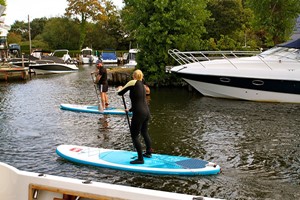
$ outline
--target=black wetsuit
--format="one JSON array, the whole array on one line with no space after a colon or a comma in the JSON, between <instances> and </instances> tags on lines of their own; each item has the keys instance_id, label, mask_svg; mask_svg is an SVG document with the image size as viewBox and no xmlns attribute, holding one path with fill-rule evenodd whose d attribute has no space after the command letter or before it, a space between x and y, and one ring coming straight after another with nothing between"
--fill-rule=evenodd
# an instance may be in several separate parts
<instances>
[{"instance_id":1,"label":"black wetsuit","mask_svg":"<svg viewBox=\"0 0 300 200\"><path fill-rule=\"evenodd\" d=\"M105 67L104 69L103 65L99 70L99 73L98 73L101 77L98 83L98 87L100 92L107 92L108 90L107 74L107 71Z\"/></svg>"},{"instance_id":2,"label":"black wetsuit","mask_svg":"<svg viewBox=\"0 0 300 200\"><path fill-rule=\"evenodd\" d=\"M130 80L119 92L118 90L118 95L123 95L128 91L130 91L131 107L129 111L133 113L133 117L132 115L130 130L133 143L135 148L136 148L138 155L138 160L143 160L142 146L138 138L140 132L143 137L145 142L146 148L146 152L152 153L151 152L151 142L150 138L148 134L148 124L150 117L150 113L148 105L146 99L146 93L144 85L141 81L134 80Z\"/></svg>"}]
</instances>

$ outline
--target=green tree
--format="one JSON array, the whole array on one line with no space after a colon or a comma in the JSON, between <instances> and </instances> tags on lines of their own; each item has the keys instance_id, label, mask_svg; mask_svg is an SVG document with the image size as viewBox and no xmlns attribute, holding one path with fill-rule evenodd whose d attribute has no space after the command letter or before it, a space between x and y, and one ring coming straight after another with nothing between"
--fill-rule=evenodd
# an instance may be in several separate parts
<instances>
[{"instance_id":1,"label":"green tree","mask_svg":"<svg viewBox=\"0 0 300 200\"><path fill-rule=\"evenodd\" d=\"M11 25L11 30L10 28L9 33L14 33L20 35L22 37L22 41L26 41L30 40L28 38L28 23L26 23L23 21L18 21L18 20L14 22L15 23Z\"/></svg>"},{"instance_id":2,"label":"green tree","mask_svg":"<svg viewBox=\"0 0 300 200\"><path fill-rule=\"evenodd\" d=\"M242 19L243 13L243 9L242 5L241 0L228 0L224 1L216 0L209 0L208 5L207 3L207 8L212 14L210 18L211 19L207 21L206 25L207 31L209 36L213 38L218 39L223 35L228 35L232 34L235 30L241 29L243 23Z\"/></svg>"},{"instance_id":3,"label":"green tree","mask_svg":"<svg viewBox=\"0 0 300 200\"><path fill-rule=\"evenodd\" d=\"M300 0L247 0L247 5L253 10L255 18L254 23L256 30L257 34L261 39L263 44L267 44L267 46L273 46L279 43L284 42L289 39L292 34L296 19L300 13Z\"/></svg>"},{"instance_id":4,"label":"green tree","mask_svg":"<svg viewBox=\"0 0 300 200\"><path fill-rule=\"evenodd\" d=\"M210 0L208 3L207 8L211 13L211 17L206 21L205 25L207 29L207 34L205 38L209 40L207 49L212 50L220 50L229 49L233 50L242 48L242 46L246 47L247 45L246 36L250 41L251 37L250 31L251 27L250 21L253 19L253 14L249 8L245 8L242 0L228 0L224 1L216 0Z\"/></svg>"},{"instance_id":5,"label":"green tree","mask_svg":"<svg viewBox=\"0 0 300 200\"><path fill-rule=\"evenodd\" d=\"M46 17L42 17L44 18L37 18L33 19L30 23L31 33L31 38L33 39L38 35L40 35L43 31L45 25L48 20Z\"/></svg>"},{"instance_id":6,"label":"green tree","mask_svg":"<svg viewBox=\"0 0 300 200\"><path fill-rule=\"evenodd\" d=\"M65 15L68 17L74 17L74 18L79 20L80 22L80 33L79 46L79 50L82 49L86 36L86 25L89 19L93 21L101 20L105 19L105 16L103 15L104 11L104 7L100 4L106 2L106 0L100 0L102 1L94 0L67 0L68 4Z\"/></svg>"},{"instance_id":7,"label":"green tree","mask_svg":"<svg viewBox=\"0 0 300 200\"><path fill-rule=\"evenodd\" d=\"M138 0L124 0L125 6L122 12L122 18L126 24L126 28L133 34L138 43L140 51L137 57L138 67L144 72L145 76L149 81L158 85L162 85L165 84L165 67L169 64L171 59L168 55L168 49L173 48L177 48L181 50L192 50L199 49L202 45L201 35L205 32L204 22L208 18L209 14L206 10L206 0L201 1L197 0L156 0L152 1Z\"/></svg>"},{"instance_id":8,"label":"green tree","mask_svg":"<svg viewBox=\"0 0 300 200\"><path fill-rule=\"evenodd\" d=\"M22 41L22 37L21 35L14 32L9 32L7 36L7 40L8 44L13 43L21 43Z\"/></svg>"},{"instance_id":9,"label":"green tree","mask_svg":"<svg viewBox=\"0 0 300 200\"><path fill-rule=\"evenodd\" d=\"M49 46L50 49L77 49L79 44L78 39L80 34L79 25L72 20L68 18L53 18L49 19L44 28L44 30L42 36L43 41L47 42Z\"/></svg>"},{"instance_id":10,"label":"green tree","mask_svg":"<svg viewBox=\"0 0 300 200\"><path fill-rule=\"evenodd\" d=\"M104 6L104 13L102 13L106 16L106 20L100 20L95 24L89 24L87 31L86 45L93 44L93 48L100 49L105 49L109 48L112 49L120 49L119 46L122 40L121 38L123 37L121 33L122 33L121 28L121 19L119 15L118 11L115 5L113 5L111 1L106 1L106 2Z\"/></svg>"},{"instance_id":11,"label":"green tree","mask_svg":"<svg viewBox=\"0 0 300 200\"><path fill-rule=\"evenodd\" d=\"M0 5L5 6L6 6L6 0L0 0ZM5 15L3 12L2 16L6 16Z\"/></svg>"}]
</instances>

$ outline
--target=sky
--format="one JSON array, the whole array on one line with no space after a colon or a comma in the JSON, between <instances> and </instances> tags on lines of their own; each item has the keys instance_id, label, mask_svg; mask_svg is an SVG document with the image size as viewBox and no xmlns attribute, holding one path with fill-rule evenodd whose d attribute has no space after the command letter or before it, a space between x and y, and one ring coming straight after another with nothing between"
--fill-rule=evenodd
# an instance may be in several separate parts
<instances>
[{"instance_id":1,"label":"sky","mask_svg":"<svg viewBox=\"0 0 300 200\"><path fill-rule=\"evenodd\" d=\"M6 5L7 3L5 14L6 12L6 15L4 19L4 23L7 25L12 25L16 20L28 22L28 14L31 22L34 18L40 18L45 17L47 18L64 16L63 15L67 6L67 1L65 0L6 0ZM122 8L122 4L123 6L122 0L112 0L112 1L117 7L118 8Z\"/></svg>"}]
</instances>

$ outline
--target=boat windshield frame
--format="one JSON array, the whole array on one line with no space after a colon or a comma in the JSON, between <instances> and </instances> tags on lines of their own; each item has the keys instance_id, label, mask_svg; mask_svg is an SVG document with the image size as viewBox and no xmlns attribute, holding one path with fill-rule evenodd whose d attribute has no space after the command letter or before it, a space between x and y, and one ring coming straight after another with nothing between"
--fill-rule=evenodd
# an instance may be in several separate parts
<instances>
[{"instance_id":1,"label":"boat windshield frame","mask_svg":"<svg viewBox=\"0 0 300 200\"><path fill-rule=\"evenodd\" d=\"M275 56L277 57L290 59L295 60L300 60L300 49L295 48L279 47L274 47L261 53L259 55L265 58L268 56Z\"/></svg>"}]
</instances>

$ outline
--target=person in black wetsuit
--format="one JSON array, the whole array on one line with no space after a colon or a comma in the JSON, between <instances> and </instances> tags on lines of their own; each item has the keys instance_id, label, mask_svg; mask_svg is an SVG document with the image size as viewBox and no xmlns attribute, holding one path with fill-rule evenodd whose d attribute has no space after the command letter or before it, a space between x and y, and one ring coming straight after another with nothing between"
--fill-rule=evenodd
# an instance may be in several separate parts
<instances>
[{"instance_id":1,"label":"person in black wetsuit","mask_svg":"<svg viewBox=\"0 0 300 200\"><path fill-rule=\"evenodd\" d=\"M138 155L138 158L130 162L132 164L144 164L144 157L151 158L152 154L151 142L150 138L148 134L148 123L150 119L150 113L148 105L146 99L146 91L144 85L142 81L143 77L143 74L141 70L135 70L133 74L133 80L129 81L124 87L120 87L118 91L118 95L124 95L128 91L130 91L131 107L129 111L133 113L133 117L132 115L130 130L133 143ZM146 151L143 155L141 144L138 137L140 133L143 137L145 142L146 147Z\"/></svg>"}]
</instances>

